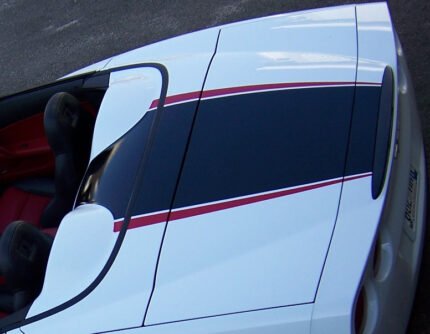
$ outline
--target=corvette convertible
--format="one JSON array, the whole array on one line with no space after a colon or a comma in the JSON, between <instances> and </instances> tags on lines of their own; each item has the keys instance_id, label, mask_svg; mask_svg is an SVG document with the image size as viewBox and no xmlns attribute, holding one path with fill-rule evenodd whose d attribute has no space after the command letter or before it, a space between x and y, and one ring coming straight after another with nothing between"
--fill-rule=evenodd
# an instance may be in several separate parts
<instances>
[{"instance_id":1,"label":"corvette convertible","mask_svg":"<svg viewBox=\"0 0 430 334\"><path fill-rule=\"evenodd\" d=\"M97 63L49 84L0 99L0 291L1 331L9 334L70 333L117 333L132 334L181 333L297 333L403 333L407 327L419 271L425 219L426 172L422 136L411 83L402 49L384 2L336 7L278 15L207 29L153 44Z\"/></svg>"}]
</instances>

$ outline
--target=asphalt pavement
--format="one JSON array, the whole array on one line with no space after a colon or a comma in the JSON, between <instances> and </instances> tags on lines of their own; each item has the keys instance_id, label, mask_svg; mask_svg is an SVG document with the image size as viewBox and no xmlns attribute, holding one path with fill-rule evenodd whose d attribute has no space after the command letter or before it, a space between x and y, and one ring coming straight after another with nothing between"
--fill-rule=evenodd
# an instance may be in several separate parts
<instances>
[{"instance_id":1,"label":"asphalt pavement","mask_svg":"<svg viewBox=\"0 0 430 334\"><path fill-rule=\"evenodd\" d=\"M151 43L181 34L198 30L208 27L240 20L296 10L360 2L364 1L306 0L162 0L94 0L90 1L70 0L0 0L0 97L5 95L52 81L70 72L105 58ZM415 87L418 106L421 114L428 158L430 147L430 4L429 0L392 0L389 4L393 19L408 60ZM414 308L408 332L415 334L430 333L430 242L426 243L421 275ZM426 240L430 240L429 232Z\"/></svg>"}]
</instances>

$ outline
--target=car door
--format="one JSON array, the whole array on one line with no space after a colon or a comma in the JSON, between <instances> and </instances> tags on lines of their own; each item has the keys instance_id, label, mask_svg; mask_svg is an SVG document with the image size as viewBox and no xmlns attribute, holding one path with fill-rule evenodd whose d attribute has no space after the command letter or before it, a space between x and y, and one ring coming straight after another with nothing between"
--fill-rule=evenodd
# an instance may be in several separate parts
<instances>
[{"instance_id":1,"label":"car door","mask_svg":"<svg viewBox=\"0 0 430 334\"><path fill-rule=\"evenodd\" d=\"M145 326L283 306L308 304L313 302L334 226L343 182L370 176L361 165L343 179L355 85L356 51L355 13L353 6L270 18L227 27L221 30L217 51L208 74L165 235L157 271L155 287L145 321Z\"/></svg>"}]
</instances>

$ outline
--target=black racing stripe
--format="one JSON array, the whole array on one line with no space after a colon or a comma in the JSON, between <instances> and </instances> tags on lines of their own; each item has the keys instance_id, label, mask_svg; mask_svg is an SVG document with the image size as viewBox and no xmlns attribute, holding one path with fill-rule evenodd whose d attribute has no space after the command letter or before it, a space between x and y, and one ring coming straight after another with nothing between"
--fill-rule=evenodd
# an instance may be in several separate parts
<instances>
[{"instance_id":1,"label":"black racing stripe","mask_svg":"<svg viewBox=\"0 0 430 334\"><path fill-rule=\"evenodd\" d=\"M354 175L368 172L372 170L376 125L379 103L380 87L357 86L349 149L347 143L354 87L340 87L312 88L255 93L202 100L199 109L173 208L178 208L284 188L341 177L345 168L345 175ZM165 107L151 153L134 207L132 216L170 209L173 193L185 150L197 101ZM145 137L153 115L151 110L128 134L97 158L101 163L94 161L80 192L79 201L96 203L106 206L113 212L116 219L123 217L129 194L135 178L138 153L145 145ZM344 166L346 152L348 152L347 162ZM127 173L122 172L127 165Z\"/></svg>"},{"instance_id":2,"label":"black racing stripe","mask_svg":"<svg viewBox=\"0 0 430 334\"><path fill-rule=\"evenodd\" d=\"M144 213L155 212L169 209L171 205L181 166L185 152L188 139L191 130L193 119L197 106L197 101L171 106L164 107L164 111L162 115L157 137L155 138L153 148L141 184L141 191L137 194L135 205L131 215L138 215Z\"/></svg>"},{"instance_id":3,"label":"black racing stripe","mask_svg":"<svg viewBox=\"0 0 430 334\"><path fill-rule=\"evenodd\" d=\"M331 87L329 88L313 88L277 91L232 96L202 101L199 109L191 142L173 208L182 207L315 182L343 176L352 105L354 87Z\"/></svg>"}]
</instances>

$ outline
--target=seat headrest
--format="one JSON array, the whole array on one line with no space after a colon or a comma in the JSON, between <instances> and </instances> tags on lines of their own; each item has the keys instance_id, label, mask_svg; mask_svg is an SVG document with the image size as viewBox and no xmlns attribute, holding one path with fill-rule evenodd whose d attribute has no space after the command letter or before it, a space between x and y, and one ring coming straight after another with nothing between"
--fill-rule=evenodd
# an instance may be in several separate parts
<instances>
[{"instance_id":1,"label":"seat headrest","mask_svg":"<svg viewBox=\"0 0 430 334\"><path fill-rule=\"evenodd\" d=\"M68 93L60 92L52 96L46 105L44 117L44 125L46 134L50 145L56 155L72 151L73 149L73 135L78 126L81 117L83 112L79 102L75 97Z\"/></svg>"},{"instance_id":2,"label":"seat headrest","mask_svg":"<svg viewBox=\"0 0 430 334\"><path fill-rule=\"evenodd\" d=\"M0 269L6 281L6 284L13 289L21 289L31 291L37 291L41 289L43 281L48 258L53 239L52 237L45 234L41 231L28 223L21 221L16 221L8 225L3 233L0 242Z\"/></svg>"}]
</instances>

